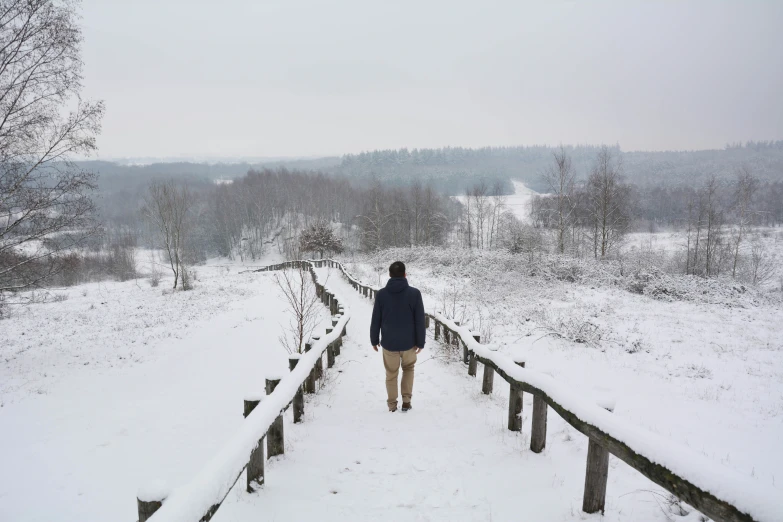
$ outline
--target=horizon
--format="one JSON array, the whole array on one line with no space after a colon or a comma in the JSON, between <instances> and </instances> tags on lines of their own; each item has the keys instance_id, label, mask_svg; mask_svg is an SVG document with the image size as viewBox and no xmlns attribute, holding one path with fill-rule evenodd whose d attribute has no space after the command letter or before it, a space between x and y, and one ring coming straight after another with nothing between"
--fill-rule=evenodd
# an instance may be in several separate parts
<instances>
[{"instance_id":1,"label":"horizon","mask_svg":"<svg viewBox=\"0 0 783 522\"><path fill-rule=\"evenodd\" d=\"M737 144L729 143L719 148L687 149L661 149L657 150L647 149L625 150L621 144L610 145L599 143L592 144L588 143L573 144L564 143L562 144L508 145L499 146L491 145L474 146L470 147L456 145L448 145L440 147L402 147L394 149L384 149L380 148L363 150L359 152L351 152L322 155L260 156L244 156L196 155L146 156L89 157L78 161L97 161L143 165L183 162L188 163L251 163L274 162L305 161L334 158L341 158L347 155L356 155L375 151L394 150L412 150L460 148L474 150L485 148L517 148L521 147L530 148L537 147L556 148L561 146L577 148L582 147L619 146L621 153L667 153L723 151ZM781 141L782 140L765 140L746 140L736 143L744 147L748 142L760 142L765 143Z\"/></svg>"}]
</instances>

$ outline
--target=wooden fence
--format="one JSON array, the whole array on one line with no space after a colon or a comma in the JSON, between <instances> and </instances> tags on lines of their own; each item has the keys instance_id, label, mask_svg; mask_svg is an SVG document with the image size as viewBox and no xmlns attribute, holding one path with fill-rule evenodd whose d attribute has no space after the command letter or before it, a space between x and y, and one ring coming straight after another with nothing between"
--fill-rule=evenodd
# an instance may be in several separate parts
<instances>
[{"instance_id":1,"label":"wooden fence","mask_svg":"<svg viewBox=\"0 0 783 522\"><path fill-rule=\"evenodd\" d=\"M530 450L540 454L546 445L548 407L552 408L569 424L589 438L582 509L587 513L604 512L610 453L618 458L667 491L717 522L783 521L783 495L741 475L736 474L701 455L654 434L611 418L611 409L589 404L549 377L525 369L525 360L509 358L480 343L480 336L458 323L437 312L426 314L426 329L434 322L434 338L446 344L462 348L462 355L469 376L477 376L477 363L483 364L482 391L486 394L493 393L495 372L509 384L508 430L522 431L523 392L533 394L533 403ZM328 260L329 265L340 269L358 293L372 299L379 289L364 284L349 274L340 263Z\"/></svg>"},{"instance_id":2,"label":"wooden fence","mask_svg":"<svg viewBox=\"0 0 783 522\"><path fill-rule=\"evenodd\" d=\"M611 411L589 403L550 377L527 369L523 360L510 358L481 343L479 335L439 313L426 313L426 329L434 325L435 339L462 349L462 356L470 376L477 377L478 363L483 365L482 390L486 395L493 392L496 373L509 384L508 430L522 431L523 393L532 393L533 403L530 450L540 454L546 446L547 416L550 407L569 424L589 438L582 509L587 513L604 512L610 453L620 459L652 481L717 522L770 522L783 520L783 503L778 492L738 474L689 449L664 438L613 418ZM348 272L343 265L333 260L293 261L262 268L256 271L278 270L306 265L314 278L319 296L332 313L334 330L314 344L303 357L291 359L292 372L281 381L267 381L267 400L279 394L276 403L281 407L271 411L275 416L259 417L250 429L258 441L240 468L235 470L232 487L246 467L248 471L247 490L263 482L263 439L267 439L268 456L284 452L282 413L293 403L294 422L301 422L304 405L302 393L314 393L316 380L323 370L322 356L325 351L330 365L338 351L348 318L334 294L319 283L314 268L326 266L339 269L355 290L368 299L374 299L379 289L364 284ZM204 507L197 494L205 489L195 481L196 486L168 499L139 499L139 520L143 522L154 512L153 521L205 522L211 518L229 491L220 491L220 501ZM257 399L245 401L245 414L250 421L258 409ZM201 473L209 478L210 469L208 465Z\"/></svg>"},{"instance_id":3,"label":"wooden fence","mask_svg":"<svg viewBox=\"0 0 783 522\"><path fill-rule=\"evenodd\" d=\"M337 295L319 281L314 267L322 265L321 261L291 261L252 271L256 272L297 268L307 269L313 278L317 295L332 314L331 326L322 337L313 339L305 345L305 354L292 354L289 360L290 372L281 379L265 379L265 396L246 396L243 405L244 422L241 429L201 471L189 484L177 490L166 499L161 492L152 491L137 497L139 522L151 521L156 522L205 522L211 519L246 469L246 488L249 493L265 482L264 463L266 459L285 453L283 414L292 406L294 423L304 422L304 394L316 393L317 382L324 374L323 354L327 354L327 367L331 369L341 352L342 342L351 315L339 302Z\"/></svg>"}]
</instances>

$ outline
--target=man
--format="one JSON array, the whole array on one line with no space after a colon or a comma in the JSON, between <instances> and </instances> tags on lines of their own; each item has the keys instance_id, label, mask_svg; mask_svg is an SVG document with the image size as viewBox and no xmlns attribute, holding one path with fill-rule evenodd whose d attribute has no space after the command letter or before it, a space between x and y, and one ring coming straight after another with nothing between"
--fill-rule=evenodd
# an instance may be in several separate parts
<instances>
[{"instance_id":1,"label":"man","mask_svg":"<svg viewBox=\"0 0 783 522\"><path fill-rule=\"evenodd\" d=\"M386 375L387 401L389 412L395 412L397 408L399 370L402 366L402 412L410 411L414 376L414 367L418 355L425 346L425 332L424 309L420 291L407 283L405 265L399 261L390 264L389 273L390 278L386 286L377 293L373 311L370 333L373 349L378 352L378 345L382 345L383 359Z\"/></svg>"}]
</instances>

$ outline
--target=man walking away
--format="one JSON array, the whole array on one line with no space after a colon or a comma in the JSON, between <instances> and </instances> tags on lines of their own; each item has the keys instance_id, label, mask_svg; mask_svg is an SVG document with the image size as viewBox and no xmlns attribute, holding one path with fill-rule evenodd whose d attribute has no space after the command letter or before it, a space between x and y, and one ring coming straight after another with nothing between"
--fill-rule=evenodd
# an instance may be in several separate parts
<instances>
[{"instance_id":1,"label":"man walking away","mask_svg":"<svg viewBox=\"0 0 783 522\"><path fill-rule=\"evenodd\" d=\"M386 375L386 383L389 411L394 413L397 409L399 367L402 367L402 412L410 410L414 377L414 368L417 358L425 344L425 332L424 309L420 291L407 283L405 265L399 261L390 264L389 273L390 278L386 286L376 294L370 331L371 341L374 350L378 352L378 345L382 345L383 359Z\"/></svg>"}]
</instances>

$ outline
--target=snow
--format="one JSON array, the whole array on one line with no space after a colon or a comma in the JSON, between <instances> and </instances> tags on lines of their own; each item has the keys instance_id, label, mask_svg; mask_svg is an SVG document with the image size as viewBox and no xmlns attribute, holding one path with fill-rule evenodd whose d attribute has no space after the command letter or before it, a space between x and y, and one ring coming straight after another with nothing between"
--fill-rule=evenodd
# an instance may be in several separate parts
<instances>
[{"instance_id":1,"label":"snow","mask_svg":"<svg viewBox=\"0 0 783 522\"><path fill-rule=\"evenodd\" d=\"M243 423L242 401L247 390L262 390L267 369L287 368L289 355L277 340L288 319L272 274L237 273L239 267L198 267L199 278L193 291L171 293L168 289L152 288L145 282L99 283L60 290L69 297L63 302L39 303L15 309L12 317L0 322L0 457L4 472L0 474L0 520L19 521L81 520L135 520L137 490L157 477L174 486L187 483ZM320 331L331 323L324 307Z\"/></svg>"},{"instance_id":2,"label":"snow","mask_svg":"<svg viewBox=\"0 0 783 522\"><path fill-rule=\"evenodd\" d=\"M783 512L783 497L773 488L759 483L711 460L682 445L633 425L620 417L610 414L607 410L614 409L614 400L604 400L599 406L584 399L577 390L570 388L566 383L557 381L550 376L517 366L510 357L497 353L495 346L485 346L473 340L467 327L458 326L451 320L436 311L433 315L451 330L458 333L468 349L480 357L490 360L513 379L529 384L542 391L555 402L585 422L627 445L636 453L670 470L680 477L738 508L741 512L749 514L756 520L776 520Z\"/></svg>"},{"instance_id":3,"label":"snow","mask_svg":"<svg viewBox=\"0 0 783 522\"><path fill-rule=\"evenodd\" d=\"M489 198L494 204L500 199L503 203L505 208L513 213L514 216L523 223L531 223L530 209L534 198L540 194L527 187L521 181L512 180L514 190L514 194L502 196L499 198L490 196ZM461 195L454 198L464 204L467 196Z\"/></svg>"},{"instance_id":4,"label":"snow","mask_svg":"<svg viewBox=\"0 0 783 522\"><path fill-rule=\"evenodd\" d=\"M139 488L137 492L137 498L142 501L161 501L169 496L170 492L170 487L163 479L156 479L148 482L146 485Z\"/></svg>"},{"instance_id":5,"label":"snow","mask_svg":"<svg viewBox=\"0 0 783 522\"><path fill-rule=\"evenodd\" d=\"M150 520L155 522L172 521L190 522L200 519L213 505L221 503L239 477L241 469L246 465L253 450L275 420L291 401L317 361L326 350L327 346L339 337L340 331L334 331L312 345L311 350L302 357L299 364L277 386L274 392L257 405L238 430L220 450L197 474L190 482L175 491L163 504ZM338 324L339 330L348 322L350 316L346 315Z\"/></svg>"},{"instance_id":6,"label":"snow","mask_svg":"<svg viewBox=\"0 0 783 522\"><path fill-rule=\"evenodd\" d=\"M528 274L518 257L432 249L425 251L399 249L386 255L407 262L410 283L423 291L426 310L452 310L466 329L479 331L511 361L524 357L527 368L552 377L578 391L592 407L615 405L613 415L629 424L662 437L666 444L675 443L731 471L732 480L742 478L774 498L780 495L776 479L783 468L783 453L777 449L783 434L783 317L780 302L746 294L723 293L719 285L703 300L694 293L694 300L665 302L586 278L573 283ZM382 263L374 256L357 256L347 269L372 281L377 277L374 268ZM577 343L567 334L585 327L596 328L595 343ZM661 491L655 486L647 484L645 491Z\"/></svg>"},{"instance_id":7,"label":"snow","mask_svg":"<svg viewBox=\"0 0 783 522\"><path fill-rule=\"evenodd\" d=\"M196 291L169 293L130 281L66 289L67 301L31 305L0 324L0 463L0 521L135 520L138 485L159 493L154 477L175 486L163 506L172 517L191 515L190 498L204 499L198 507L223 494L236 477L227 471L246 462L247 453L280 409L288 378L244 420L240 403L245 393L261 391L264 377L287 366L289 356L276 340L286 316L271 273L238 274L235 267L200 268ZM442 309L442 294L457 282L468 307L460 321L465 332L478 331L496 350L485 354L502 362L516 378L531 379L578 410L579 415L665 461L684 473L698 472L696 479L750 507L765 520L780 520L781 509L775 476L783 466L779 443L783 435L783 352L780 308L768 303L733 307L700 302L663 302L615 288L546 281L484 268L472 271L457 264L445 267L419 263L410 265L411 283L423 290L427 311ZM293 425L290 413L284 415L286 454L266 462L266 484L252 495L245 492L242 475L213 520L424 520L571 520L596 518L580 514L588 439L550 412L547 446L541 455L529 452L531 394L524 394L523 432L506 430L508 387L496 377L493 396L482 395L480 379L471 378L458 358L430 338L417 363L412 412L387 413L382 358L369 347L368 328L372 304L332 270L318 269L351 317L336 366L326 370L322 390L306 398L305 423ZM612 456L604 522L698 520L697 515L675 518L666 492ZM603 334L596 346L574 343L541 330L564 318L595 323ZM364 264L350 264L348 273L375 276ZM603 409L608 398L619 398L612 414ZM318 334L331 324L325 311ZM296 368L303 371L317 347ZM525 370L513 364L520 356L526 360Z\"/></svg>"}]
</instances>

